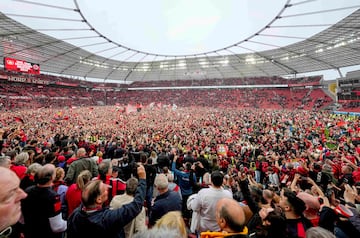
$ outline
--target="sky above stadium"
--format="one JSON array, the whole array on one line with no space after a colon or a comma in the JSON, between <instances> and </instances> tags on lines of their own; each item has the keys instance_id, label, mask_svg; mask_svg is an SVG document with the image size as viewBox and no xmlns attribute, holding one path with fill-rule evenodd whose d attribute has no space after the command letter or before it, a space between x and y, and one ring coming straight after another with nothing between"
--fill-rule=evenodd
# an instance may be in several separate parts
<instances>
[{"instance_id":1,"label":"sky above stadium","mask_svg":"<svg viewBox=\"0 0 360 238\"><path fill-rule=\"evenodd\" d=\"M258 32L272 21L280 12L288 1L284 0L161 0L105 0L101 1L83 0L31 0L27 1L17 0L0 0L0 10L14 19L32 28L54 37L78 46L88 45L85 49L105 57L110 57L112 53L108 51L101 52L102 46L95 43L100 39L90 39L92 31L81 30L89 27L83 22L71 21L80 19L79 13L71 10L78 7L88 23L102 35L114 42L133 49L153 54L168 55L187 55L200 54L217 50L233 45L249 37ZM242 44L247 48L258 51L275 49L274 45L279 46L285 46L299 41L303 38L308 38L323 30L347 16L355 10L354 6L360 5L359 0L294 0L289 2L295 6L287 8L281 15L286 16L272 23L275 27L264 30L262 34L273 34L285 36L281 38L266 39L256 38L261 44ZM248 53L245 49L239 48L237 53ZM119 60L124 59L113 57Z\"/></svg>"}]
</instances>

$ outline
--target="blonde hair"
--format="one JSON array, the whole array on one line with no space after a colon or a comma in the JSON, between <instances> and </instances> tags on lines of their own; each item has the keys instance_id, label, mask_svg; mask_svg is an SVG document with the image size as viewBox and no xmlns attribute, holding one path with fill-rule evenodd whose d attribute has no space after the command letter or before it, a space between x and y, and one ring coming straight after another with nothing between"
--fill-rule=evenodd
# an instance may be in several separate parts
<instances>
[{"instance_id":1,"label":"blonde hair","mask_svg":"<svg viewBox=\"0 0 360 238\"><path fill-rule=\"evenodd\" d=\"M186 238L188 237L186 229L186 226L180 211L171 211L162 216L156 223L154 227L159 228L167 228L173 230L178 230L181 235L181 237Z\"/></svg>"},{"instance_id":2,"label":"blonde hair","mask_svg":"<svg viewBox=\"0 0 360 238\"><path fill-rule=\"evenodd\" d=\"M152 151L150 155L151 158L156 158L157 156L156 152L154 151Z\"/></svg>"},{"instance_id":3,"label":"blonde hair","mask_svg":"<svg viewBox=\"0 0 360 238\"><path fill-rule=\"evenodd\" d=\"M64 174L65 176L65 172L64 169L60 167L56 167L55 172L56 176L55 174L55 178L54 181L59 181Z\"/></svg>"},{"instance_id":4,"label":"blonde hair","mask_svg":"<svg viewBox=\"0 0 360 238\"><path fill-rule=\"evenodd\" d=\"M209 176L211 176L209 172L206 172L203 176L203 183L206 184L210 184L211 182L211 177Z\"/></svg>"},{"instance_id":5,"label":"blonde hair","mask_svg":"<svg viewBox=\"0 0 360 238\"><path fill-rule=\"evenodd\" d=\"M86 184L91 180L92 176L91 172L89 170L85 170L81 172L78 176L76 181L77 187L81 190L83 190Z\"/></svg>"}]
</instances>

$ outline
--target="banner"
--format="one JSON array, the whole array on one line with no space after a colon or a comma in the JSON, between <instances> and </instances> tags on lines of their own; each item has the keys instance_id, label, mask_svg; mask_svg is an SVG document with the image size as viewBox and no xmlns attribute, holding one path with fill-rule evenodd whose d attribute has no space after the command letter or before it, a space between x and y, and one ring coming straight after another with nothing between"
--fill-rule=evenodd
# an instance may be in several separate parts
<instances>
[{"instance_id":1,"label":"banner","mask_svg":"<svg viewBox=\"0 0 360 238\"><path fill-rule=\"evenodd\" d=\"M77 87L80 85L77 83L73 83L61 82L57 82L54 84L58 85L67 86L73 87Z\"/></svg>"},{"instance_id":2,"label":"banner","mask_svg":"<svg viewBox=\"0 0 360 238\"><path fill-rule=\"evenodd\" d=\"M136 106L135 106L128 104L126 107L126 113L128 114L133 112L137 112L137 110Z\"/></svg>"},{"instance_id":3,"label":"banner","mask_svg":"<svg viewBox=\"0 0 360 238\"><path fill-rule=\"evenodd\" d=\"M12 82L29 83L45 85L48 85L50 83L49 81L36 78L30 78L19 76L9 76L7 77L8 81Z\"/></svg>"}]
</instances>

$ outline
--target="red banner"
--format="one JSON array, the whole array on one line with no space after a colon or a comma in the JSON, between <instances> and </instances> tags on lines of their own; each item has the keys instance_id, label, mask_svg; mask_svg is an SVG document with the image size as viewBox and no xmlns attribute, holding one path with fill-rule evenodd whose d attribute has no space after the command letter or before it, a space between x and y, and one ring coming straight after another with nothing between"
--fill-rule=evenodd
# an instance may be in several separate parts
<instances>
[{"instance_id":1,"label":"red banner","mask_svg":"<svg viewBox=\"0 0 360 238\"><path fill-rule=\"evenodd\" d=\"M49 81L36 78L30 78L19 76L8 76L8 81L12 82L29 83L40 84L44 85L48 85L50 83Z\"/></svg>"},{"instance_id":2,"label":"red banner","mask_svg":"<svg viewBox=\"0 0 360 238\"><path fill-rule=\"evenodd\" d=\"M4 66L6 70L12 71L23 72L31 74L40 74L40 65L38 64L28 62L11 58L4 57Z\"/></svg>"},{"instance_id":3,"label":"red banner","mask_svg":"<svg viewBox=\"0 0 360 238\"><path fill-rule=\"evenodd\" d=\"M58 85L67 86L73 87L77 87L80 85L78 83L74 83L62 82L57 82L54 84Z\"/></svg>"}]
</instances>

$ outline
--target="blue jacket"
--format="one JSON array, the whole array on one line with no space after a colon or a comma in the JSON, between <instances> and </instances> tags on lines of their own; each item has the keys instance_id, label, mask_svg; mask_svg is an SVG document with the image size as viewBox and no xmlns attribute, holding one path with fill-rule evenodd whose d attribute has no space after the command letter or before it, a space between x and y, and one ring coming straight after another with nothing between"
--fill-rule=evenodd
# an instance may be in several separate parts
<instances>
[{"instance_id":1,"label":"blue jacket","mask_svg":"<svg viewBox=\"0 0 360 238\"><path fill-rule=\"evenodd\" d=\"M88 212L84 211L82 205L75 210L69 218L68 222L68 226L67 237L70 238L86 237L87 238L97 238L101 237L112 238L120 238L125 237L123 227L136 217L142 210L143 204L145 198L146 190L146 179L140 179L139 184L133 202L125 205L120 208L112 210L108 208L99 209L98 211Z\"/></svg>"},{"instance_id":2,"label":"blue jacket","mask_svg":"<svg viewBox=\"0 0 360 238\"><path fill-rule=\"evenodd\" d=\"M194 193L193 192L192 186L190 183L189 176L190 178L190 172L186 172L176 169L176 162L173 162L172 165L172 170L177 178L177 182L181 190L181 194L184 196L188 196ZM193 176L194 185L196 182L196 176L194 171Z\"/></svg>"},{"instance_id":3,"label":"blue jacket","mask_svg":"<svg viewBox=\"0 0 360 238\"><path fill-rule=\"evenodd\" d=\"M152 226L156 223L156 221L162 217L162 216L171 211L181 211L182 207L182 202L181 198L177 192L172 191L168 191L156 197L154 201L154 205L152 206L151 211L149 215L149 225Z\"/></svg>"}]
</instances>

